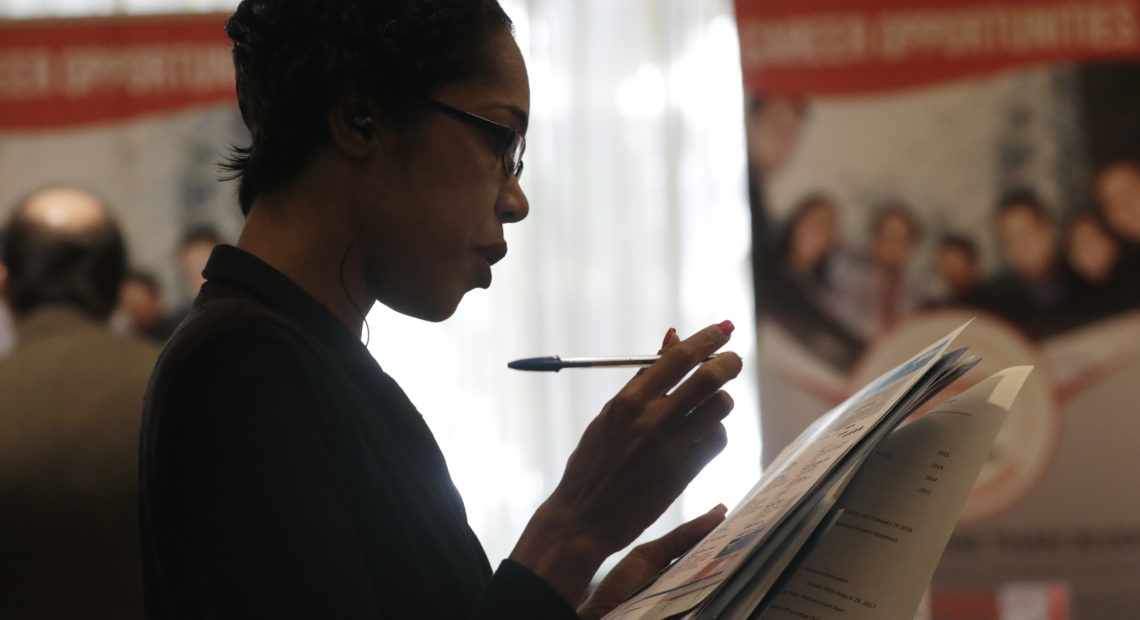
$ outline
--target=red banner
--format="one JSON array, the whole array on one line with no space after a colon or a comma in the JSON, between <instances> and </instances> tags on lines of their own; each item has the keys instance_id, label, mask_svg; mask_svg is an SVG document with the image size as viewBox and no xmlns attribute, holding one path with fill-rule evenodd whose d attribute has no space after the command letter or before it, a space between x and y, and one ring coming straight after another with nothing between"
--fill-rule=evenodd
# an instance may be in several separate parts
<instances>
[{"instance_id":1,"label":"red banner","mask_svg":"<svg viewBox=\"0 0 1140 620\"><path fill-rule=\"evenodd\" d=\"M0 21L0 131L45 129L120 120L145 114L164 112L191 106L235 99L230 43L223 30L225 16L216 14L154 17Z\"/></svg>"},{"instance_id":2,"label":"red banner","mask_svg":"<svg viewBox=\"0 0 1140 620\"><path fill-rule=\"evenodd\" d=\"M918 86L1028 65L1135 57L1140 53L1140 0L929 0L864 0L856 4L845 0L736 0L745 90L794 96L855 94Z\"/></svg>"}]
</instances>

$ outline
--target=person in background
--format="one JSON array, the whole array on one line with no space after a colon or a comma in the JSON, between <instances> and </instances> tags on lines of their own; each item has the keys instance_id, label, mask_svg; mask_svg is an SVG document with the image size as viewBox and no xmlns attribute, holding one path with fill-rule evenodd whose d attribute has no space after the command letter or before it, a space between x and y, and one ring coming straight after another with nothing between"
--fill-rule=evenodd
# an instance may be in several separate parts
<instances>
[{"instance_id":1,"label":"person in background","mask_svg":"<svg viewBox=\"0 0 1140 620\"><path fill-rule=\"evenodd\" d=\"M214 247L221 243L222 239L216 229L210 226L200 226L188 230L182 237L179 243L178 251L180 274L183 278L185 297L192 300L196 296L205 280L202 272Z\"/></svg>"},{"instance_id":2,"label":"person in background","mask_svg":"<svg viewBox=\"0 0 1140 620\"><path fill-rule=\"evenodd\" d=\"M774 264L762 273L768 311L773 320L819 357L841 370L849 368L862 350L864 342L839 322L835 315L831 264L839 244L838 229L839 209L835 200L824 193L811 193L800 200L788 217L777 244Z\"/></svg>"},{"instance_id":3,"label":"person in background","mask_svg":"<svg viewBox=\"0 0 1140 620\"><path fill-rule=\"evenodd\" d=\"M128 333L160 341L165 338L161 297L161 288L157 279L146 271L132 270L127 273L120 288L119 304L112 316L112 325L117 333Z\"/></svg>"},{"instance_id":4,"label":"person in background","mask_svg":"<svg viewBox=\"0 0 1140 620\"><path fill-rule=\"evenodd\" d=\"M774 299L775 293L764 288L772 283L771 276L779 261L781 228L773 219L770 209L767 188L772 179L782 171L793 157L798 146L809 107L808 101L802 99L751 94L746 104L745 128L752 238L752 266L757 322L761 320L773 309L768 307L768 300Z\"/></svg>"},{"instance_id":5,"label":"person in background","mask_svg":"<svg viewBox=\"0 0 1140 620\"><path fill-rule=\"evenodd\" d=\"M10 308L3 298L3 294L0 294L0 358L5 356L15 347L15 327ZM7 270L1 259L0 262L0 291L3 291L6 285L7 277ZM3 254L3 231L0 229L0 258Z\"/></svg>"},{"instance_id":6,"label":"person in background","mask_svg":"<svg viewBox=\"0 0 1140 620\"><path fill-rule=\"evenodd\" d=\"M1130 283L1140 282L1140 157L1127 156L1114 159L1098 169L1094 179L1094 190L1101 219L1115 238L1120 242L1119 272L1126 275ZM1127 293L1130 299L1135 296L1131 293Z\"/></svg>"},{"instance_id":7,"label":"person in background","mask_svg":"<svg viewBox=\"0 0 1140 620\"><path fill-rule=\"evenodd\" d=\"M789 272L798 278L812 282L816 286L822 289L827 287L827 268L838 244L838 209L834 200L824 194L812 194L801 200L788 219L785 236L783 240L781 254Z\"/></svg>"},{"instance_id":8,"label":"person in background","mask_svg":"<svg viewBox=\"0 0 1140 620\"><path fill-rule=\"evenodd\" d=\"M761 178L767 178L785 167L794 154L799 142L808 108L808 103L805 99L757 95L751 98L747 104L746 127L748 160L750 165Z\"/></svg>"},{"instance_id":9,"label":"person in background","mask_svg":"<svg viewBox=\"0 0 1140 620\"><path fill-rule=\"evenodd\" d=\"M178 272L183 286L178 304L175 309L164 316L159 325L152 330L151 335L160 340L164 341L170 337L190 311L190 303L197 295L205 280L203 272L211 252L223 240L216 229L211 226L199 226L187 230L180 239L177 250Z\"/></svg>"},{"instance_id":10,"label":"person in background","mask_svg":"<svg viewBox=\"0 0 1140 620\"><path fill-rule=\"evenodd\" d=\"M1008 267L986 284L986 295L990 310L1021 327L1033 338L1045 337L1071 327L1073 317L1070 305L1073 299L1073 277L1060 258L1056 227L1043 203L1031 189L1017 188L1007 192L1000 198L995 211L996 229Z\"/></svg>"},{"instance_id":11,"label":"person in background","mask_svg":"<svg viewBox=\"0 0 1140 620\"><path fill-rule=\"evenodd\" d=\"M0 548L0 618L139 618L142 613L136 498L139 425L143 390L159 349L151 343L111 333L106 323L116 303L126 262L122 237L106 206L97 197L75 188L55 187L33 193L16 206L4 234L3 261L9 271L3 293L17 320L17 347L0 364Z\"/></svg>"},{"instance_id":12,"label":"person in background","mask_svg":"<svg viewBox=\"0 0 1140 620\"><path fill-rule=\"evenodd\" d=\"M594 619L605 613L724 520L723 505L632 552L590 593L587 586L605 558L626 546L659 517L727 440L722 420L733 404L721 387L741 371L741 359L730 351L704 361L727 343L734 326L728 321L706 327L684 341L666 331L662 358L635 376L588 426L556 488L529 521L514 549L495 572L473 532L439 447L420 413L360 342L365 310L377 301L412 317L439 322L452 315L467 291L491 285L493 265L505 256L504 226L524 220L530 205L519 183L530 107L529 78L509 19L495 0L244 0L229 19L239 105L252 142L235 150L228 165L239 179L238 199L246 219L236 246L215 247L190 314L167 344L148 386L143 419L140 492L147 615L156 618ZM441 390L453 379L437 375Z\"/></svg>"},{"instance_id":13,"label":"person in background","mask_svg":"<svg viewBox=\"0 0 1140 620\"><path fill-rule=\"evenodd\" d=\"M1088 211L1082 211L1070 216L1065 223L1063 239L1066 259L1074 273L1082 280L1090 284L1103 284L1110 281L1119 264L1121 250L1119 242L1114 238L1096 215Z\"/></svg>"},{"instance_id":14,"label":"person in background","mask_svg":"<svg viewBox=\"0 0 1140 620\"><path fill-rule=\"evenodd\" d=\"M1100 209L1105 221L1117 235L1130 244L1140 246L1140 159L1130 158L1122 158L1113 161L1100 168L1094 179L1094 186Z\"/></svg>"},{"instance_id":15,"label":"person in background","mask_svg":"<svg viewBox=\"0 0 1140 620\"><path fill-rule=\"evenodd\" d=\"M871 340L892 327L919 306L919 294L907 276L911 258L920 235L919 226L909 206L893 200L873 212L869 228L870 237L865 255L852 257L837 264L835 280L837 295L836 307L852 330L867 340Z\"/></svg>"},{"instance_id":16,"label":"person in background","mask_svg":"<svg viewBox=\"0 0 1140 620\"><path fill-rule=\"evenodd\" d=\"M931 305L940 306L982 306L981 283L981 274L976 244L970 239L962 235L948 234L939 240L936 252L937 270L942 289L932 300Z\"/></svg>"},{"instance_id":17,"label":"person in background","mask_svg":"<svg viewBox=\"0 0 1140 620\"><path fill-rule=\"evenodd\" d=\"M1064 255L1069 268L1076 278L1078 291L1074 297L1080 299L1074 310L1079 313L1081 321L1089 321L1108 316L1137 306L1140 302L1140 273L1130 272L1122 259L1122 242L1111 233L1095 211L1081 211L1071 216L1066 220L1063 232Z\"/></svg>"}]
</instances>

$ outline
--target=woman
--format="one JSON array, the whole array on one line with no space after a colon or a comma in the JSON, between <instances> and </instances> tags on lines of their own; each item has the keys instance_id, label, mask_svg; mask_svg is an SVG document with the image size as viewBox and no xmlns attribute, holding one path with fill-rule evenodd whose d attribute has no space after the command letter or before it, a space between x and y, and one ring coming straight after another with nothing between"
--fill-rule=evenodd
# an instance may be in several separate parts
<instances>
[{"instance_id":1,"label":"woman","mask_svg":"<svg viewBox=\"0 0 1140 620\"><path fill-rule=\"evenodd\" d=\"M1107 317L1135 308L1140 301L1140 286L1135 271L1130 271L1126 262L1123 242L1112 233L1097 211L1085 210L1070 215L1063 224L1062 239L1062 250L1067 269L1074 276L1076 293L1068 308L1076 325Z\"/></svg>"},{"instance_id":2,"label":"woman","mask_svg":"<svg viewBox=\"0 0 1140 620\"><path fill-rule=\"evenodd\" d=\"M835 200L823 193L810 193L799 201L787 217L778 239L771 245L765 290L772 319L823 360L840 370L847 371L860 353L865 342L841 323L835 313L830 268L838 249L837 223L839 212Z\"/></svg>"},{"instance_id":3,"label":"woman","mask_svg":"<svg viewBox=\"0 0 1140 620\"><path fill-rule=\"evenodd\" d=\"M565 618L598 617L722 520L723 505L634 552L588 597L585 588L604 558L628 544L660 515L691 479L726 444L722 420L733 404L720 387L741 371L735 353L701 362L726 343L733 326L727 321L681 342L670 329L662 359L633 379L588 427L558 487L532 518L509 558L492 574L432 435L410 402L359 343L364 311L375 300L406 314L432 321L447 319L468 290L491 284L491 266L507 253L501 228L526 217L529 205L518 184L529 105L528 78L507 17L493 0L245 0L229 21L241 111L253 141L229 162L240 182L239 198L247 220L237 245L216 248L204 272L207 282L156 366L145 401L141 490L147 605L152 617L427 618Z\"/></svg>"}]
</instances>

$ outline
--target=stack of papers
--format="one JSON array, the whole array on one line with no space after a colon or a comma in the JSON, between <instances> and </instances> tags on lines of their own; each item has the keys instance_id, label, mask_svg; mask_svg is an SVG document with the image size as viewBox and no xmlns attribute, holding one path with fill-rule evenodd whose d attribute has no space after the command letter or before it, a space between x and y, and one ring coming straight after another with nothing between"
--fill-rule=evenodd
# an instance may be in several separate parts
<instances>
[{"instance_id":1,"label":"stack of papers","mask_svg":"<svg viewBox=\"0 0 1140 620\"><path fill-rule=\"evenodd\" d=\"M1003 420L1032 367L1020 366L1003 370L914 420L907 421L921 406L976 365L979 359L950 346L968 323L886 373L816 421L782 451L755 486L716 529L649 584L607 615L606 620L724 619L911 620Z\"/></svg>"}]
</instances>

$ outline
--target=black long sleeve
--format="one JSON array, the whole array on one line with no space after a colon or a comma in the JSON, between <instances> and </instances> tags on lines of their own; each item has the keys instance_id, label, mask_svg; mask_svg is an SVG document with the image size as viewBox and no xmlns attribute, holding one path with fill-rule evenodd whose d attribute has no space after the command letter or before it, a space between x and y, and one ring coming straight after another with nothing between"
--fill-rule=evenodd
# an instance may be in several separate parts
<instances>
[{"instance_id":1,"label":"black long sleeve","mask_svg":"<svg viewBox=\"0 0 1140 620\"><path fill-rule=\"evenodd\" d=\"M147 393L144 417L141 500L147 614L153 618L469 618L474 619L577 618L572 608L552 588L525 568L506 560L493 576L484 553L467 523L463 506L432 435L407 398L347 330L283 276L235 248L219 248L207 270L208 282L188 320L177 332L159 362Z\"/></svg>"}]
</instances>

